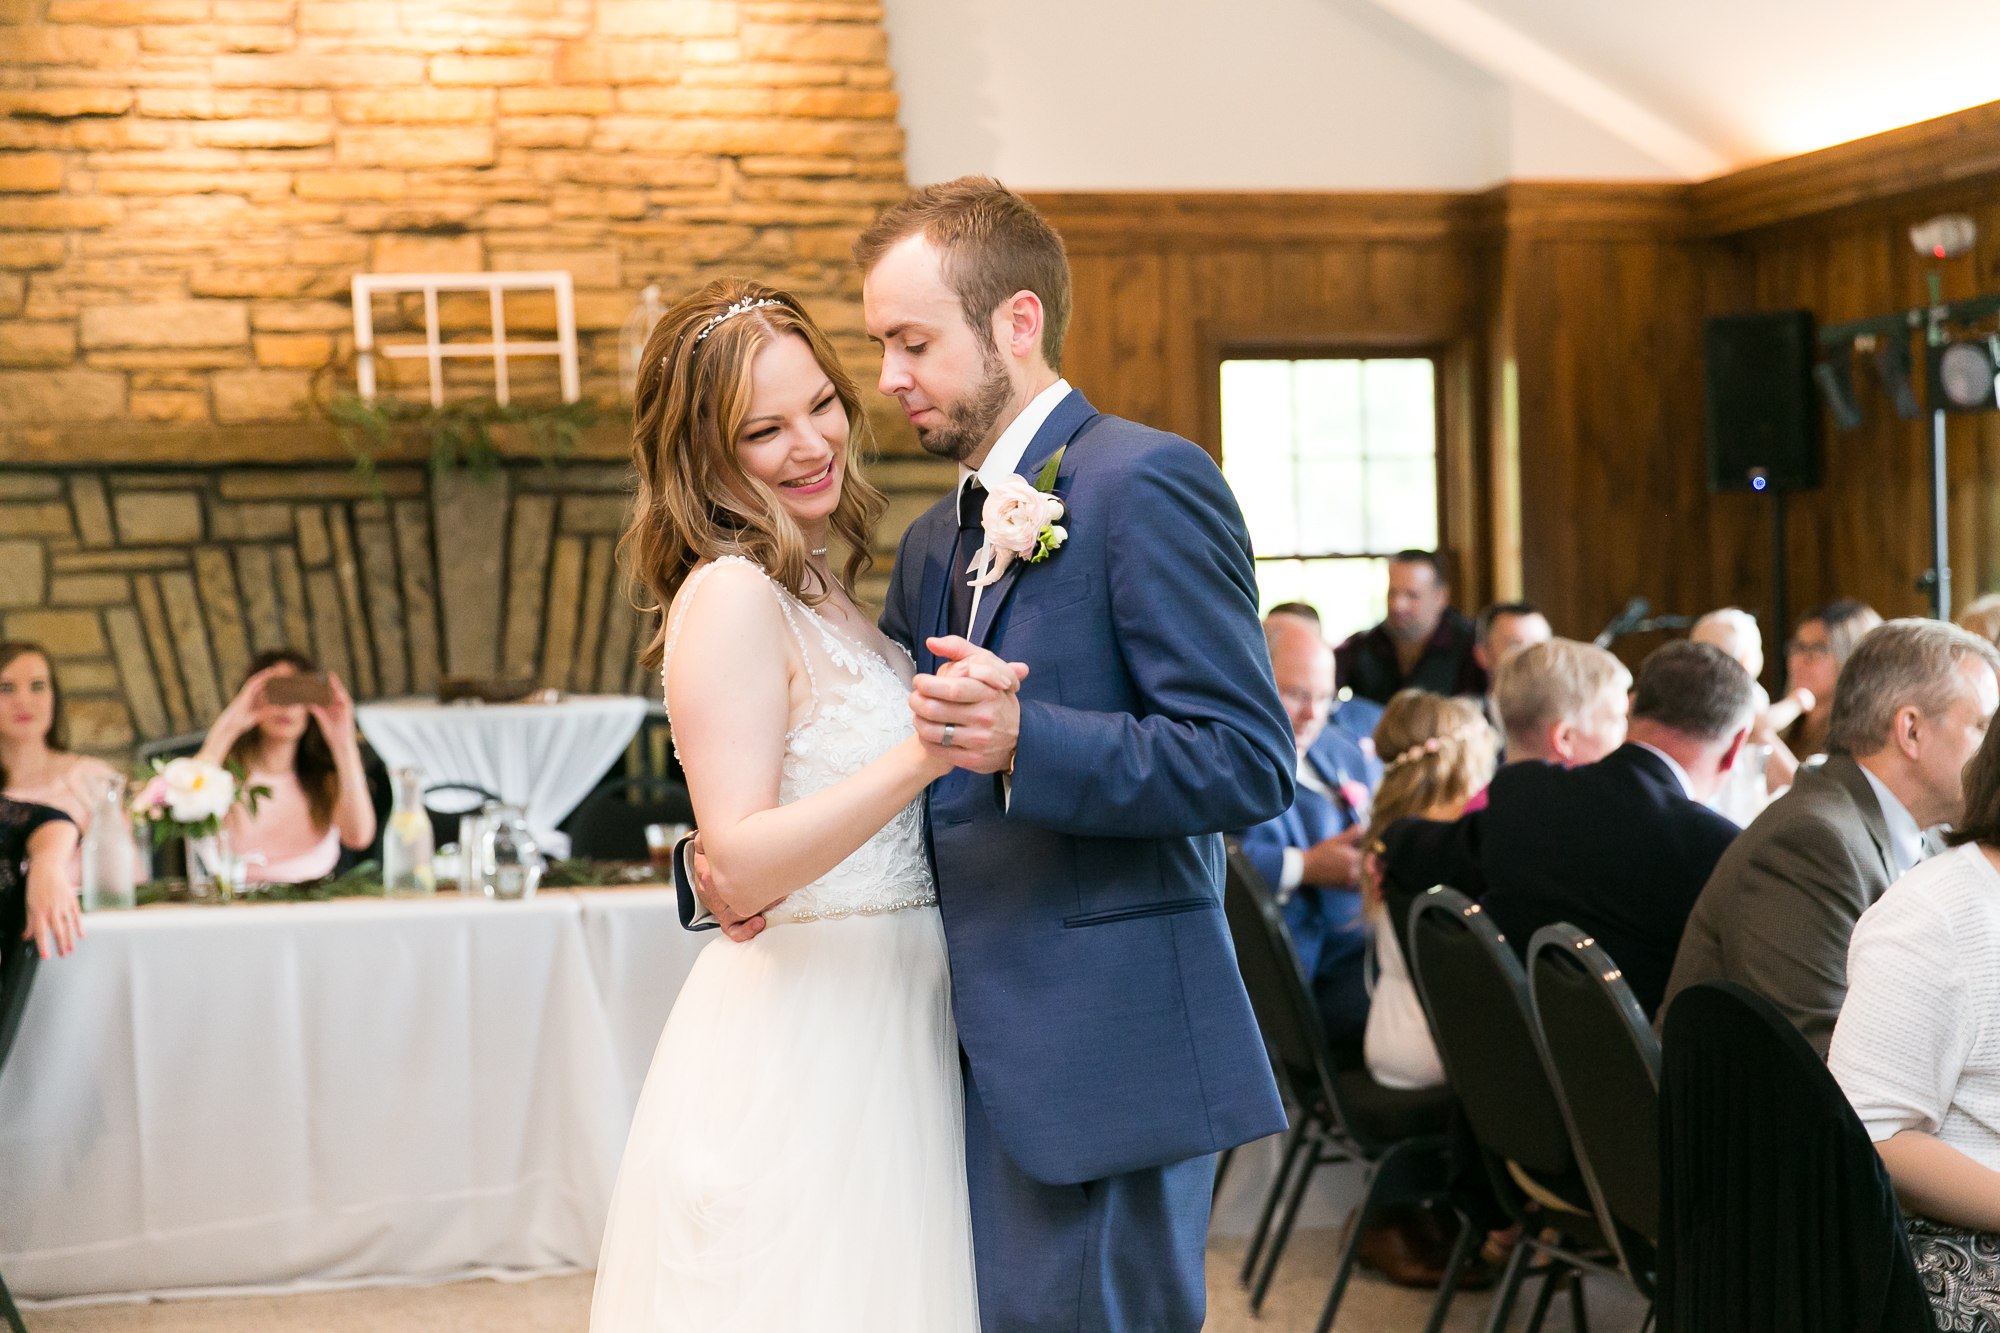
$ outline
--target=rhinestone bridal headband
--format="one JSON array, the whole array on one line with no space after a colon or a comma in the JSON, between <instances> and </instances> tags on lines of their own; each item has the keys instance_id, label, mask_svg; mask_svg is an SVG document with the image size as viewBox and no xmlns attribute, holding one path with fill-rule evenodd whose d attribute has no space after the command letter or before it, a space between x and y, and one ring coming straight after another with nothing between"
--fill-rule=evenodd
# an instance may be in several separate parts
<instances>
[{"instance_id":1,"label":"rhinestone bridal headband","mask_svg":"<svg viewBox=\"0 0 2000 1333\"><path fill-rule=\"evenodd\" d=\"M782 306L784 302L768 298L756 300L746 298L731 305L710 319L696 335L693 341L697 344L704 340L717 325L736 315L760 308Z\"/></svg>"}]
</instances>

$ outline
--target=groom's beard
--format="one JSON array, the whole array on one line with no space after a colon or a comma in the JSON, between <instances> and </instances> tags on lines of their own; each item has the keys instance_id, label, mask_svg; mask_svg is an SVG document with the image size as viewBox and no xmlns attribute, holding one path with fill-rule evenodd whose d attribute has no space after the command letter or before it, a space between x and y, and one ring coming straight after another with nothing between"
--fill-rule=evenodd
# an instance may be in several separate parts
<instances>
[{"instance_id":1,"label":"groom's beard","mask_svg":"<svg viewBox=\"0 0 2000 1333\"><path fill-rule=\"evenodd\" d=\"M1011 396L1012 387L1003 362L994 349L982 349L982 381L965 399L938 406L945 418L945 425L917 429L920 443L929 454L961 463L985 442Z\"/></svg>"}]
</instances>

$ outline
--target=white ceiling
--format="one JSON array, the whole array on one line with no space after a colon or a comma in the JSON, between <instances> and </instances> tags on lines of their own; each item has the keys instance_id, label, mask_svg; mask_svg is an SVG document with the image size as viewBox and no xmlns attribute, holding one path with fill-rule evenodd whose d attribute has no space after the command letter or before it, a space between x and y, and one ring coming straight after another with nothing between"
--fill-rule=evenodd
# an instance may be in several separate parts
<instances>
[{"instance_id":1,"label":"white ceiling","mask_svg":"<svg viewBox=\"0 0 2000 1333\"><path fill-rule=\"evenodd\" d=\"M1471 0L1489 15L1595 77L1718 155L1732 168L1826 147L2000 98L2000 4L1972 3L1908 8L1883 0ZM1403 0L1420 7L1435 0Z\"/></svg>"},{"instance_id":2,"label":"white ceiling","mask_svg":"<svg viewBox=\"0 0 2000 1333\"><path fill-rule=\"evenodd\" d=\"M1480 189L1502 180L1693 180L1880 132L2000 98L2000 2L1967 0L1934 13L1891 0L1309 0L885 0L911 179L922 183L982 171L1029 190Z\"/></svg>"}]
</instances>

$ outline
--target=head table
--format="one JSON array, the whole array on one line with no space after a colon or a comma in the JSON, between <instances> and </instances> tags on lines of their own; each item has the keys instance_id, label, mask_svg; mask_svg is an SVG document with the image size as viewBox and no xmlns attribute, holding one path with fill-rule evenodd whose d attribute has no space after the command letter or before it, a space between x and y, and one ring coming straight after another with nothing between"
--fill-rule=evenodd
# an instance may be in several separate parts
<instances>
[{"instance_id":1,"label":"head table","mask_svg":"<svg viewBox=\"0 0 2000 1333\"><path fill-rule=\"evenodd\" d=\"M649 706L645 699L627 696L577 696L554 703L443 704L427 699L387 700L358 705L355 716L360 729L389 768L414 767L423 770L425 785L464 783L484 788L523 810L538 846L558 856L568 854L568 840L555 826L577 806L620 755L643 723Z\"/></svg>"},{"instance_id":2,"label":"head table","mask_svg":"<svg viewBox=\"0 0 2000 1333\"><path fill-rule=\"evenodd\" d=\"M291 1288L594 1268L612 1183L638 1093L672 1001L709 936L682 931L671 888L547 891L523 903L457 896L153 908L87 916L87 937L73 956L40 967L15 1050L0 1074L0 1271L18 1296L40 1300L224 1288Z\"/></svg>"}]
</instances>

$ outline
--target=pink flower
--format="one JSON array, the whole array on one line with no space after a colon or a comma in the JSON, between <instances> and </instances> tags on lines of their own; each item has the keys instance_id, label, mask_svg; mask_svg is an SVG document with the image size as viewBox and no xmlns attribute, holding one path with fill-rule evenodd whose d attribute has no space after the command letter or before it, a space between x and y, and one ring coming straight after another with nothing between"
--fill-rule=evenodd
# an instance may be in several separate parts
<instances>
[{"instance_id":1,"label":"pink flower","mask_svg":"<svg viewBox=\"0 0 2000 1333\"><path fill-rule=\"evenodd\" d=\"M987 537L987 548L980 554L988 567L973 580L974 586L986 586L997 581L1012 559L1032 557L1044 540L1051 551L1066 539L1066 531L1055 523L1064 513L1062 502L1053 495L1039 491L1024 478L1010 474L985 500L981 522Z\"/></svg>"}]
</instances>

